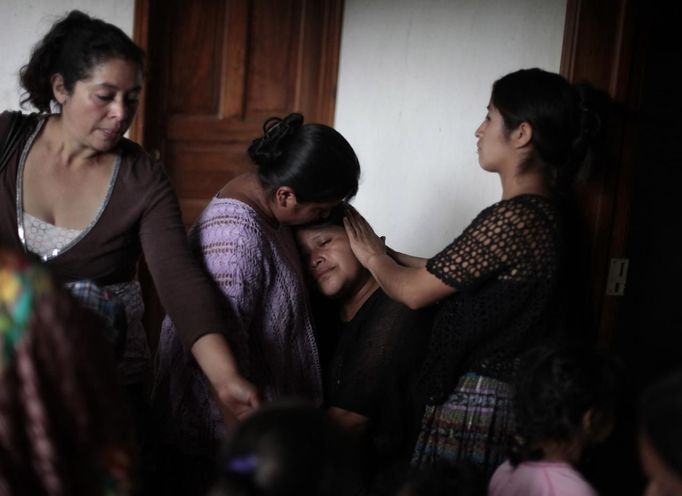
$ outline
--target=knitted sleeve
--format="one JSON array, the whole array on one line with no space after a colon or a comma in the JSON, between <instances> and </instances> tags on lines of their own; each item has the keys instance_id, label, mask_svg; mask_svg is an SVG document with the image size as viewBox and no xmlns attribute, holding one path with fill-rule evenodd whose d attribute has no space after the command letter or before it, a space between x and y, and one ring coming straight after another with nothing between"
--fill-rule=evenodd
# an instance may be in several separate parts
<instances>
[{"instance_id":1,"label":"knitted sleeve","mask_svg":"<svg viewBox=\"0 0 682 496\"><path fill-rule=\"evenodd\" d=\"M246 371L250 369L248 360L248 332L255 314L266 310L261 308L265 274L263 249L268 245L263 238L263 232L255 218L244 215L243 210L235 209L233 205L217 203L210 206L196 225L191 235L191 240L194 250L199 249L206 269L225 298L228 320L225 332L241 367Z\"/></svg>"},{"instance_id":2,"label":"knitted sleeve","mask_svg":"<svg viewBox=\"0 0 682 496\"><path fill-rule=\"evenodd\" d=\"M521 201L502 201L482 211L460 236L439 253L427 262L427 270L449 285L459 290L476 287L494 278L521 281L538 275L530 273L534 251L540 256L546 256L545 250L549 242L547 224L538 218L538 210Z\"/></svg>"}]
</instances>

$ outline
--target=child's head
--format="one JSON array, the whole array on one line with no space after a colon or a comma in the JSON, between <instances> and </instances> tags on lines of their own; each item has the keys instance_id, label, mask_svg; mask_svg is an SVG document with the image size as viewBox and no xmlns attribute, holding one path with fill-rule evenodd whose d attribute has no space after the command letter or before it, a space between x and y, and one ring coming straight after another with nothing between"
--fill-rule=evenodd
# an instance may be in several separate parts
<instances>
[{"instance_id":1,"label":"child's head","mask_svg":"<svg viewBox=\"0 0 682 496\"><path fill-rule=\"evenodd\" d=\"M617 377L613 359L604 352L585 346L544 346L533 349L522 357L515 383L515 401L516 433L510 458L515 465L523 461L562 457L568 462L578 462L584 447L603 441L611 432L614 406L616 401Z\"/></svg>"},{"instance_id":2,"label":"child's head","mask_svg":"<svg viewBox=\"0 0 682 496\"><path fill-rule=\"evenodd\" d=\"M664 378L648 388L640 398L639 411L640 441L640 454L643 467L650 480L646 495L682 495L682 370Z\"/></svg>"},{"instance_id":3,"label":"child's head","mask_svg":"<svg viewBox=\"0 0 682 496\"><path fill-rule=\"evenodd\" d=\"M219 460L218 481L211 495L218 496L254 495L311 496L343 495L358 487L358 471L354 461L359 457L353 455L353 444L347 433L329 419L325 412L313 406L296 402L266 406L240 425L229 440Z\"/></svg>"}]
</instances>

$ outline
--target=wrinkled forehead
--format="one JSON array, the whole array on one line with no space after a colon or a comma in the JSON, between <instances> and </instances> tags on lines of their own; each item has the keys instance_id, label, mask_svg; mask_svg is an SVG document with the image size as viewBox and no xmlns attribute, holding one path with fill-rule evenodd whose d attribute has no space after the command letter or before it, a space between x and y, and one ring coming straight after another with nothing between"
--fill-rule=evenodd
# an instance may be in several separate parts
<instances>
[{"instance_id":1,"label":"wrinkled forehead","mask_svg":"<svg viewBox=\"0 0 682 496\"><path fill-rule=\"evenodd\" d=\"M317 225L311 225L301 226L296 228L296 237L298 242L302 248L311 248L320 240L327 236L334 235L345 234L345 229L341 226L330 224L319 224Z\"/></svg>"}]
</instances>

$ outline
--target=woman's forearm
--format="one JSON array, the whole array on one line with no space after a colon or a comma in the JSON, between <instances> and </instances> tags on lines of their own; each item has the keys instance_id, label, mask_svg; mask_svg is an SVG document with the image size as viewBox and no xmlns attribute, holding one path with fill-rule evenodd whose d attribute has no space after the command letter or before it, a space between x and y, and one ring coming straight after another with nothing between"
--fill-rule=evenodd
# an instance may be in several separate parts
<instances>
[{"instance_id":1,"label":"woman's forearm","mask_svg":"<svg viewBox=\"0 0 682 496\"><path fill-rule=\"evenodd\" d=\"M396 251L388 247L386 248L388 255L401 265L407 267L416 268L425 267L428 259L420 257L410 255Z\"/></svg>"},{"instance_id":2,"label":"woman's forearm","mask_svg":"<svg viewBox=\"0 0 682 496\"><path fill-rule=\"evenodd\" d=\"M455 290L445 285L432 275L426 271L425 266L417 267L412 267L400 265L386 254L372 256L368 261L367 268L378 283L390 298L402 303L412 309L422 308L435 302Z\"/></svg>"},{"instance_id":3,"label":"woman's forearm","mask_svg":"<svg viewBox=\"0 0 682 496\"><path fill-rule=\"evenodd\" d=\"M224 337L218 333L206 334L197 339L192 346L192 353L204 373L212 384L218 384L235 376L239 375L234 357Z\"/></svg>"},{"instance_id":4,"label":"woman's forearm","mask_svg":"<svg viewBox=\"0 0 682 496\"><path fill-rule=\"evenodd\" d=\"M230 427L239 420L246 417L258 408L260 403L257 390L254 385L247 381L239 374L234 357L224 336L218 333L212 333L201 336L193 345L191 351L197 362L210 383L226 424Z\"/></svg>"}]
</instances>

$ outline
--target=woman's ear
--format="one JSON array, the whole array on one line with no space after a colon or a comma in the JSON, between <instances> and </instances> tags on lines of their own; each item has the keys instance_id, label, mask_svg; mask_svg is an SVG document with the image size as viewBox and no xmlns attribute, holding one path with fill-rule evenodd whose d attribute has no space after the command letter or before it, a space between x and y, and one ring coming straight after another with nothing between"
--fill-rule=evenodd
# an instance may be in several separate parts
<instances>
[{"instance_id":1,"label":"woman's ear","mask_svg":"<svg viewBox=\"0 0 682 496\"><path fill-rule=\"evenodd\" d=\"M61 105L65 103L69 95L69 93L65 87L64 80L61 74L56 73L52 75L50 80L54 97L57 102Z\"/></svg>"},{"instance_id":2,"label":"woman's ear","mask_svg":"<svg viewBox=\"0 0 682 496\"><path fill-rule=\"evenodd\" d=\"M275 191L274 195L275 203L281 208L287 209L292 208L298 204L297 200L296 195L294 191L291 187L287 186L279 186Z\"/></svg>"},{"instance_id":3,"label":"woman's ear","mask_svg":"<svg viewBox=\"0 0 682 496\"><path fill-rule=\"evenodd\" d=\"M514 145L518 148L523 148L527 146L531 143L533 134L533 129L531 124L525 121L512 131L511 136L512 141Z\"/></svg>"}]
</instances>

